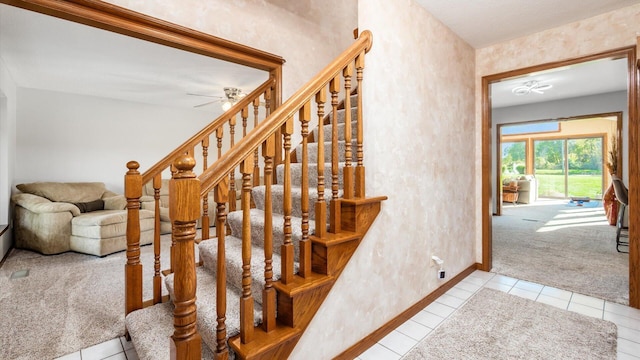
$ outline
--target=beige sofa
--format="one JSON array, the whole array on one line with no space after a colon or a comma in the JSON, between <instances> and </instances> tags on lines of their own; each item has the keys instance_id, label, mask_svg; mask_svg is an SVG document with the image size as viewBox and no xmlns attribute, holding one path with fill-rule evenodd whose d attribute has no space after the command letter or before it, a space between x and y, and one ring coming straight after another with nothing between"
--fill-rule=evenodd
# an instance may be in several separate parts
<instances>
[{"instance_id":1,"label":"beige sofa","mask_svg":"<svg viewBox=\"0 0 640 360\"><path fill-rule=\"evenodd\" d=\"M15 205L14 218L14 232L16 247L37 251L43 254L56 254L68 251L75 251L99 256L103 256L126 249L126 223L127 219L126 200L123 196L107 190L103 183L95 182L73 183L51 182L37 182L28 184L20 184L15 187L22 192L12 195L12 201ZM140 210L140 243L144 245L153 242L154 213L147 210Z\"/></svg>"},{"instance_id":2,"label":"beige sofa","mask_svg":"<svg viewBox=\"0 0 640 360\"><path fill-rule=\"evenodd\" d=\"M519 175L512 178L507 178L503 180L503 186L507 186L511 184L514 184L518 186L518 194L517 203L528 204L536 202L538 198L537 184L537 180L534 175Z\"/></svg>"}]
</instances>

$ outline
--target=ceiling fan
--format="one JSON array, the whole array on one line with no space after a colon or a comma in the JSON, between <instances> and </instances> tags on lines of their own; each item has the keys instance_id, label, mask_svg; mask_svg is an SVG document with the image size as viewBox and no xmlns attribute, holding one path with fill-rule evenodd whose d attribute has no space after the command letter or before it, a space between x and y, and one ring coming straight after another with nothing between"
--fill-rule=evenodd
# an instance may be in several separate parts
<instances>
[{"instance_id":1,"label":"ceiling fan","mask_svg":"<svg viewBox=\"0 0 640 360\"><path fill-rule=\"evenodd\" d=\"M191 93L187 93L187 95L215 98L215 100L210 101L194 106L194 108L202 107L210 104L218 102L222 102L222 108L225 112L232 106L245 96L247 95L243 93L242 94L242 90L237 88L231 87L226 87L222 90L224 90L225 96L217 96L202 94Z\"/></svg>"},{"instance_id":2,"label":"ceiling fan","mask_svg":"<svg viewBox=\"0 0 640 360\"><path fill-rule=\"evenodd\" d=\"M554 85L548 84L542 84L536 80L531 80L524 83L520 86L513 88L512 91L515 95L519 96L528 94L532 92L539 94L543 94L543 91L550 89Z\"/></svg>"}]
</instances>

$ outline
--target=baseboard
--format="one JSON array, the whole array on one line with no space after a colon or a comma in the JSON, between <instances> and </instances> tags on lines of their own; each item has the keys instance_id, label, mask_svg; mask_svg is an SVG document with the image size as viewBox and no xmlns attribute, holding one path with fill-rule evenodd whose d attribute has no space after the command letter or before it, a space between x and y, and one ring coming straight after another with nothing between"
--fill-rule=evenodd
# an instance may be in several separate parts
<instances>
[{"instance_id":1,"label":"baseboard","mask_svg":"<svg viewBox=\"0 0 640 360\"><path fill-rule=\"evenodd\" d=\"M375 331L352 346L334 358L334 360L349 360L357 357L376 343L419 312L457 284L478 268L479 264L474 263L460 273L425 297Z\"/></svg>"}]
</instances>

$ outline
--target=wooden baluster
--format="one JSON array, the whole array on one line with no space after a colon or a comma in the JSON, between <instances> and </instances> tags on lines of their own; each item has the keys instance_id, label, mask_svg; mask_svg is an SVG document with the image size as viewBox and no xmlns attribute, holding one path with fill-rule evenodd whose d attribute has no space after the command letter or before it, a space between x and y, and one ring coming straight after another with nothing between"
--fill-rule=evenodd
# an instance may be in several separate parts
<instances>
[{"instance_id":1,"label":"wooden baluster","mask_svg":"<svg viewBox=\"0 0 640 360\"><path fill-rule=\"evenodd\" d=\"M218 160L222 155L222 146L223 132L223 128L221 125L220 127L216 129L217 146L218 152Z\"/></svg>"},{"instance_id":2,"label":"wooden baluster","mask_svg":"<svg viewBox=\"0 0 640 360\"><path fill-rule=\"evenodd\" d=\"M201 224L202 222L201 231L201 240L209 239L210 237L209 229L210 225L209 216L209 212L208 195L204 195L202 199L202 213ZM202 140L203 166L203 172L207 170L208 166L207 161L208 157L209 137L207 136Z\"/></svg>"},{"instance_id":3,"label":"wooden baluster","mask_svg":"<svg viewBox=\"0 0 640 360\"><path fill-rule=\"evenodd\" d=\"M349 64L343 71L343 75L345 80L345 98L344 102L345 120L344 124L345 130L345 165L343 169L343 198L348 199L352 199L354 196L354 185L352 161L353 154L352 151L352 134L351 101L351 79L353 72L353 64Z\"/></svg>"},{"instance_id":4,"label":"wooden baluster","mask_svg":"<svg viewBox=\"0 0 640 360\"><path fill-rule=\"evenodd\" d=\"M171 338L171 359L201 359L201 338L196 326L197 315L196 302L196 281L194 243L196 232L196 221L200 214L200 182L193 172L195 161L192 157L185 156L178 159L175 164L177 171L170 183L170 206L171 218L174 223L174 235L176 242L174 253L176 260L174 271L174 306L174 332Z\"/></svg>"},{"instance_id":5,"label":"wooden baluster","mask_svg":"<svg viewBox=\"0 0 640 360\"><path fill-rule=\"evenodd\" d=\"M300 266L299 275L306 278L311 275L311 243L309 239L309 187L308 164L308 124L311 118L311 104L307 101L299 111L299 119L301 123L302 147L302 156L301 201L301 209L302 215L301 225L302 235L300 243Z\"/></svg>"},{"instance_id":6,"label":"wooden baluster","mask_svg":"<svg viewBox=\"0 0 640 360\"><path fill-rule=\"evenodd\" d=\"M264 208L264 241L265 263L264 278L265 276L265 286L263 292L263 329L267 332L274 330L276 325L276 292L273 286L273 269L272 265L273 251L273 232L272 221L273 217L272 210L272 194L271 190L273 171L273 159L275 152L275 138L271 135L263 144L262 152L264 159L264 183L265 187Z\"/></svg>"},{"instance_id":7,"label":"wooden baluster","mask_svg":"<svg viewBox=\"0 0 640 360\"><path fill-rule=\"evenodd\" d=\"M246 106L246 107L242 109L241 113L243 130L243 138L246 137L247 131L247 124L249 109L249 105Z\"/></svg>"},{"instance_id":8,"label":"wooden baluster","mask_svg":"<svg viewBox=\"0 0 640 360\"><path fill-rule=\"evenodd\" d=\"M365 197L365 169L363 163L363 115L362 86L365 52L363 51L357 56L355 61L358 94L357 95L357 162L355 178L355 196L361 198Z\"/></svg>"},{"instance_id":9,"label":"wooden baluster","mask_svg":"<svg viewBox=\"0 0 640 360\"><path fill-rule=\"evenodd\" d=\"M291 146L291 136L293 132L293 117L286 120L281 129L284 139L284 195L283 204L284 226L284 240L281 249L281 281L284 285L290 283L294 277L294 250L292 240L292 232L291 221L292 211L291 188L291 162L289 154Z\"/></svg>"},{"instance_id":10,"label":"wooden baluster","mask_svg":"<svg viewBox=\"0 0 640 360\"><path fill-rule=\"evenodd\" d=\"M315 234L318 237L323 237L326 232L326 203L324 197L324 131L323 127L324 123L324 104L326 101L326 91L324 88L316 94L316 98L318 119L318 130L317 153L317 189L318 197L315 206L315 225L316 223Z\"/></svg>"},{"instance_id":11,"label":"wooden baluster","mask_svg":"<svg viewBox=\"0 0 640 360\"><path fill-rule=\"evenodd\" d=\"M259 162L258 147L253 152L253 186L260 186L260 167ZM258 109L260 108L256 106L253 119L253 128L255 129L258 125ZM260 98L258 97L253 103L255 107L256 101L259 107L260 106Z\"/></svg>"},{"instance_id":12,"label":"wooden baluster","mask_svg":"<svg viewBox=\"0 0 640 360\"><path fill-rule=\"evenodd\" d=\"M340 89L340 80L339 76L337 76L330 81L330 89L332 101L332 138L331 142L332 144L331 151L332 159L331 163L332 183L331 187L332 191L332 197L330 203L330 233L338 233L341 229L341 209L340 200L338 199L339 185L338 181L339 179L339 151L338 144L339 140L338 131L338 96Z\"/></svg>"},{"instance_id":13,"label":"wooden baluster","mask_svg":"<svg viewBox=\"0 0 640 360\"><path fill-rule=\"evenodd\" d=\"M125 176L125 196L127 200L127 227L126 231L127 243L127 248L126 252L127 260L125 267L125 315L142 308L143 299L142 294L143 287L142 282L142 265L140 261L140 221L139 217L140 203L140 198L142 195L142 177L138 170L139 168L139 163L135 161L129 161L127 165L128 170Z\"/></svg>"},{"instance_id":14,"label":"wooden baluster","mask_svg":"<svg viewBox=\"0 0 640 360\"><path fill-rule=\"evenodd\" d=\"M154 221L154 239L153 243L154 249L154 266L153 289L153 303L156 304L162 302L162 288L161 265L160 259L161 255L161 250L160 229L161 225L160 216L160 190L162 186L161 178L162 174L160 173L153 178L154 198L154 208L155 212Z\"/></svg>"},{"instance_id":15,"label":"wooden baluster","mask_svg":"<svg viewBox=\"0 0 640 360\"><path fill-rule=\"evenodd\" d=\"M229 200L228 196L229 192L227 189L229 184L225 177L214 189L214 200L217 204L216 230L217 242L217 254L216 305L217 318L216 335L216 341L217 345L215 350L216 360L228 359L227 338L226 326L225 322L226 318L226 308L227 304L226 297L226 263L225 242L226 230L225 232L226 220L226 214L225 203Z\"/></svg>"},{"instance_id":16,"label":"wooden baluster","mask_svg":"<svg viewBox=\"0 0 640 360\"><path fill-rule=\"evenodd\" d=\"M228 197L229 205L229 211L236 211L236 202L235 173L235 168L229 173L229 181L230 187L228 187L229 191ZM229 120L230 128L230 133L231 137L230 142L230 149L235 145L235 136L236 114ZM246 132L246 125L245 110L246 108L242 110L243 123L244 127L243 131ZM247 134L245 133L243 136Z\"/></svg>"},{"instance_id":17,"label":"wooden baluster","mask_svg":"<svg viewBox=\"0 0 640 360\"><path fill-rule=\"evenodd\" d=\"M251 284L252 280L251 275L251 224L250 220L251 182L251 177L253 165L253 161L246 158L241 164L241 172L243 176L242 199L243 220L242 231L242 260L243 264L242 281L242 296L240 300L240 332L241 342L245 344L252 341L254 332L254 320L253 315L254 305L254 301L251 290Z\"/></svg>"}]
</instances>

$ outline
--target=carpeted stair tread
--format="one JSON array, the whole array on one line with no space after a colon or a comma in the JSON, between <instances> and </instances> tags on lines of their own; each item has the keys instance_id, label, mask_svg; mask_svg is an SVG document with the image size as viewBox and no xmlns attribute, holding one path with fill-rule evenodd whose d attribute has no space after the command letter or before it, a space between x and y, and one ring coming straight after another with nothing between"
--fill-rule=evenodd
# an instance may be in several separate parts
<instances>
[{"instance_id":1,"label":"carpeted stair tread","mask_svg":"<svg viewBox=\"0 0 640 360\"><path fill-rule=\"evenodd\" d=\"M311 163L317 163L318 155L318 143L308 143L308 161ZM324 142L324 162L330 163L332 159L332 143L329 139L329 141ZM338 156L339 162L344 162L346 158L345 155L346 145L345 141L341 140L338 143ZM352 162L357 162L357 152L356 150L357 142L354 138L352 141ZM300 144L295 148L297 163L299 163L302 161L302 144Z\"/></svg>"},{"instance_id":2,"label":"carpeted stair tread","mask_svg":"<svg viewBox=\"0 0 640 360\"><path fill-rule=\"evenodd\" d=\"M228 282L228 286L232 286L241 293L242 288L242 239L232 236L225 236L225 249L226 267ZM261 304L263 303L262 294L265 284L264 273L265 259L263 246L252 244L251 256L252 292L255 301ZM217 238L200 242L199 247L200 254L204 266L214 277L217 273ZM279 280L281 276L281 260L279 255L274 253L272 258L273 276L274 281ZM295 269L297 272L297 263Z\"/></svg>"},{"instance_id":3,"label":"carpeted stair tread","mask_svg":"<svg viewBox=\"0 0 640 360\"><path fill-rule=\"evenodd\" d=\"M252 243L258 246L262 246L264 233L264 211L257 209L250 209L251 223L251 235ZM284 216L281 214L273 213L272 228L274 253L280 254L280 248L284 241ZM302 218L292 216L291 220L292 242L294 247L295 261L299 262L299 245L302 235L301 224ZM232 236L240 238L242 233L242 211L228 213L227 222L231 229ZM309 235L314 234L315 224L313 220L309 220Z\"/></svg>"},{"instance_id":4,"label":"carpeted stair tread","mask_svg":"<svg viewBox=\"0 0 640 360\"><path fill-rule=\"evenodd\" d=\"M133 312L128 315L125 320L127 329L129 333L139 359L142 360L170 360L169 338L174 333L173 317L174 305L170 302L168 302L144 308ZM202 358L207 360L215 358L213 353L204 341L202 344Z\"/></svg>"},{"instance_id":5,"label":"carpeted stair tread","mask_svg":"<svg viewBox=\"0 0 640 360\"><path fill-rule=\"evenodd\" d=\"M326 104L328 105L325 105L325 115L327 120L328 118L328 123L331 123L333 119L333 115L332 108L330 104ZM338 109L337 113L338 123L344 123L345 119L345 109ZM351 113L351 120L353 121L357 121L357 109L354 104L352 104Z\"/></svg>"},{"instance_id":6,"label":"carpeted stair tread","mask_svg":"<svg viewBox=\"0 0 640 360\"><path fill-rule=\"evenodd\" d=\"M272 211L275 213L283 213L284 186L282 185L275 184L271 186L272 198ZM297 217L302 217L301 201L302 193L302 188L298 187L292 187L291 191L292 203L292 216ZM252 188L252 197L257 207L255 208L264 209L264 202L266 187L263 185ZM317 187L313 187L308 190L309 196L309 217L311 220L315 220L315 205L318 197ZM332 197L332 192L325 189L324 198L326 203L328 204ZM341 188L338 193L338 197L342 197L343 192ZM327 221L329 216L327 211Z\"/></svg>"},{"instance_id":7,"label":"carpeted stair tread","mask_svg":"<svg viewBox=\"0 0 640 360\"><path fill-rule=\"evenodd\" d=\"M302 163L291 163L291 181L292 187L300 187L302 178ZM317 179L317 174L318 170L317 163L310 162L308 165L308 184L310 188L317 187L318 182ZM325 193L327 190L331 191L332 172L331 163L325 163L324 175ZM276 178L278 184L284 184L284 164L281 164L276 167ZM340 188L343 188L343 171L344 163L339 163L338 176L338 183ZM355 167L355 162L351 164Z\"/></svg>"},{"instance_id":8,"label":"carpeted stair tread","mask_svg":"<svg viewBox=\"0 0 640 360\"><path fill-rule=\"evenodd\" d=\"M323 132L324 141L331 141L332 137L332 124L327 124L323 126ZM345 123L338 123L338 138L344 140L345 138ZM352 120L352 130L351 134L353 140L357 138L357 122ZM318 135L318 128L314 128L312 132L314 141L312 142L319 142Z\"/></svg>"},{"instance_id":9,"label":"carpeted stair tread","mask_svg":"<svg viewBox=\"0 0 640 360\"><path fill-rule=\"evenodd\" d=\"M202 266L196 267L197 284L196 297L198 330L204 342L211 348L216 349L216 329L217 325L216 300L216 277L209 270ZM226 319L225 323L228 337L236 336L240 331L240 310L238 305L240 302L241 292L230 286L227 286L226 299L228 305L226 309ZM254 326L262 322L262 309L259 303L254 302ZM165 278L165 283L172 299L174 295L174 276L171 274Z\"/></svg>"}]
</instances>

